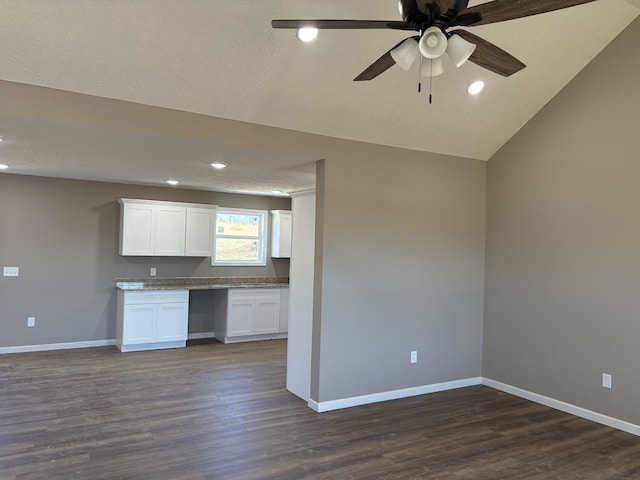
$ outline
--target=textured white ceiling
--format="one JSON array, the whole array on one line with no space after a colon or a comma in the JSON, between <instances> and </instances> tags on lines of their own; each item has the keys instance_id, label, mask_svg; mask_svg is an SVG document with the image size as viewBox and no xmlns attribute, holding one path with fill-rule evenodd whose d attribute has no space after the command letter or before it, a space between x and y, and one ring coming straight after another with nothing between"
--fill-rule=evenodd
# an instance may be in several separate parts
<instances>
[{"instance_id":1,"label":"textured white ceiling","mask_svg":"<svg viewBox=\"0 0 640 480\"><path fill-rule=\"evenodd\" d=\"M0 80L12 81L341 138L486 160L494 153L640 13L636 7L620 0L602 0L565 10L469 30L502 47L523 61L529 67L507 79L468 63L458 69L445 61L445 74L433 80L433 105L428 105L426 94L417 95L417 66L407 73L395 67L370 82L352 82L353 77L408 34L395 31L323 31L315 43L308 45L297 41L292 30L271 30L270 21L277 18L399 19L396 0L180 0L54 0L0 0ZM313 176L307 159L278 159L247 151L223 152L236 161L245 161L236 178L216 184L214 180L203 181L202 174L189 160L190 154L178 165L167 156L165 161L156 161L161 152L190 152L200 160L211 145L184 144L183 140L165 139L156 143L121 131L122 144L129 146L127 161L136 165L128 179L137 183L154 183L147 175L152 165L159 179L181 174L184 186L232 191L268 192L275 185L289 191L311 186ZM84 140L79 143L76 128L62 124L46 126L35 120L6 115L1 118L4 131L19 131L22 144L13 146L11 162L17 166L29 163L20 173L47 174L119 181L115 165L105 162L83 163L87 153L98 148L104 157L117 145L100 141L101 131L84 131ZM56 131L58 157L52 159L42 142L46 131ZM466 86L474 79L482 79L488 84L482 95L472 98L465 93ZM262 175L254 174L258 163L263 166Z\"/></svg>"}]
</instances>

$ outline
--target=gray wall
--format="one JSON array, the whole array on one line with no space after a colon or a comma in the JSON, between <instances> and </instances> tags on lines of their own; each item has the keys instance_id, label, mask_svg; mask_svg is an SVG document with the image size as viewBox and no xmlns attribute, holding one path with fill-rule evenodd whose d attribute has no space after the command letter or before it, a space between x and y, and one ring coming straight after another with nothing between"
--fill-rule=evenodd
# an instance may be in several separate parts
<instances>
[{"instance_id":1,"label":"gray wall","mask_svg":"<svg viewBox=\"0 0 640 480\"><path fill-rule=\"evenodd\" d=\"M637 342L640 337L640 246L638 128L640 121L640 95L637 88L640 75L640 23L638 19L488 162L486 285L483 374L490 378L640 425L640 372ZM601 373L613 374L613 390L601 388Z\"/></svg>"},{"instance_id":2,"label":"gray wall","mask_svg":"<svg viewBox=\"0 0 640 480\"><path fill-rule=\"evenodd\" d=\"M317 234L323 252L316 262L316 291L311 398L319 402L481 376L484 259L485 162L380 147L366 146L343 153L349 158L325 160L323 168L318 170L317 199L323 204L319 216L324 221ZM410 365L411 350L418 350L418 364Z\"/></svg>"},{"instance_id":3,"label":"gray wall","mask_svg":"<svg viewBox=\"0 0 640 480\"><path fill-rule=\"evenodd\" d=\"M170 188L152 187L0 174L0 266L20 266L20 277L0 277L0 347L111 339L115 337L116 298L115 279L125 277L149 277L150 266L157 267L157 277L178 276L197 277L256 276L288 276L289 259L267 259L267 267L211 267L210 258L146 257L122 257L118 255L119 223L119 198L138 198L213 204L228 207L265 209L290 209L290 199L284 198L238 195ZM213 330L209 312L210 296L203 292L194 292L190 304L190 333ZM26 328L27 316L36 316L36 328Z\"/></svg>"}]
</instances>

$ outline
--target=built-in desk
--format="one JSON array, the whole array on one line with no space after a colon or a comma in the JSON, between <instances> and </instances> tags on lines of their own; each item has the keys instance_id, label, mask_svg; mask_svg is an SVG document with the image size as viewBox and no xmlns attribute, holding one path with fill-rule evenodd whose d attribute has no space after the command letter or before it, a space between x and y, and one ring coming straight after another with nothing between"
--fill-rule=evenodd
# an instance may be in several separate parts
<instances>
[{"instance_id":1,"label":"built-in desk","mask_svg":"<svg viewBox=\"0 0 640 480\"><path fill-rule=\"evenodd\" d=\"M187 278L187 277L172 278L119 279L115 281L118 291L118 309L116 329L116 345L122 352L185 347L188 334L189 290L213 290L215 309L211 312L214 320L215 337L225 343L287 337L288 296L288 277Z\"/></svg>"}]
</instances>

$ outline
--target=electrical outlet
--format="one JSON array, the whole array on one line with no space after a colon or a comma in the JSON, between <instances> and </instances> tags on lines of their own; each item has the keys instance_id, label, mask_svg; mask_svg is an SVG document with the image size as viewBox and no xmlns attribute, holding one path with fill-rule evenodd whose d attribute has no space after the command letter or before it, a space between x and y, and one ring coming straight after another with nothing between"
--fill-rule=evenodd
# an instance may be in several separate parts
<instances>
[{"instance_id":1,"label":"electrical outlet","mask_svg":"<svg viewBox=\"0 0 640 480\"><path fill-rule=\"evenodd\" d=\"M157 269L155 268L157 267L151 267L150 270L150 276L156 276Z\"/></svg>"},{"instance_id":2,"label":"electrical outlet","mask_svg":"<svg viewBox=\"0 0 640 480\"><path fill-rule=\"evenodd\" d=\"M28 317L27 320L27 327L35 327L35 317Z\"/></svg>"},{"instance_id":3,"label":"electrical outlet","mask_svg":"<svg viewBox=\"0 0 640 480\"><path fill-rule=\"evenodd\" d=\"M602 387L604 388L611 389L612 387L612 376L609 374L603 373L602 376Z\"/></svg>"},{"instance_id":4,"label":"electrical outlet","mask_svg":"<svg viewBox=\"0 0 640 480\"><path fill-rule=\"evenodd\" d=\"M11 276L15 276L15 277L19 276L19 267L9 267L5 266L4 268L3 266L3 276L7 277Z\"/></svg>"},{"instance_id":5,"label":"electrical outlet","mask_svg":"<svg viewBox=\"0 0 640 480\"><path fill-rule=\"evenodd\" d=\"M417 351L411 351L410 360L411 364L413 364L417 363Z\"/></svg>"}]
</instances>

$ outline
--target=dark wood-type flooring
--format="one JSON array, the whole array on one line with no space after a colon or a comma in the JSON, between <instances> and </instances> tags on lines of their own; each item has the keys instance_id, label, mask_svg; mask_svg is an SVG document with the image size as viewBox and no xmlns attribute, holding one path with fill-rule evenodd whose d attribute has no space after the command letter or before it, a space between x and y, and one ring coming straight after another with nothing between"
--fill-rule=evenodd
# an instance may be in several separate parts
<instances>
[{"instance_id":1,"label":"dark wood-type flooring","mask_svg":"<svg viewBox=\"0 0 640 480\"><path fill-rule=\"evenodd\" d=\"M285 390L286 340L229 345L214 343L192 345L185 349L121 354L114 348L103 348L0 355L0 479L181 479L525 479L640 479L640 438L480 386L318 414L309 409L305 403Z\"/></svg>"}]
</instances>

